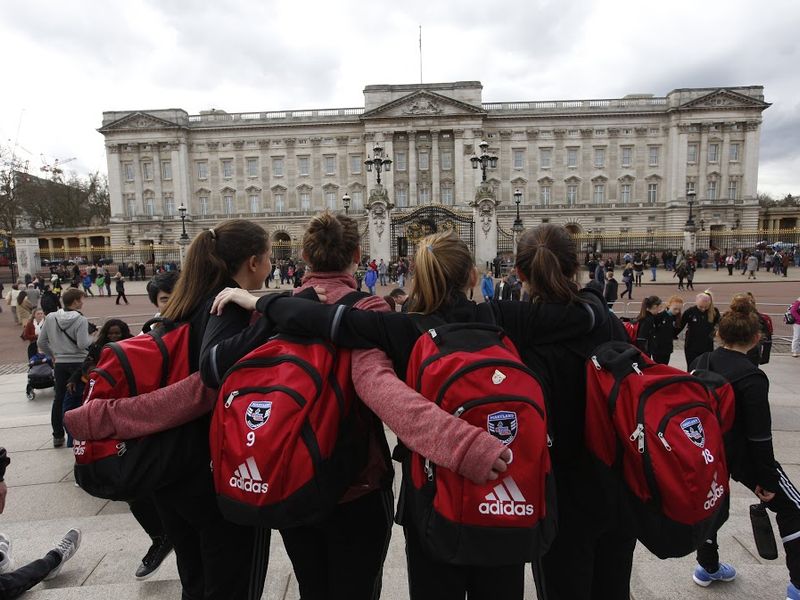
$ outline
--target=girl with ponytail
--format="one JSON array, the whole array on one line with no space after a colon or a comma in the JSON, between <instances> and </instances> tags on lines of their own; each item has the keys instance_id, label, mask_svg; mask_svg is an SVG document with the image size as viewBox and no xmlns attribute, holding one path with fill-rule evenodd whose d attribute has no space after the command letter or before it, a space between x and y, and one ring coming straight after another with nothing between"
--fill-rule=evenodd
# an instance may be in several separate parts
<instances>
[{"instance_id":1,"label":"girl with ponytail","mask_svg":"<svg viewBox=\"0 0 800 600\"><path fill-rule=\"evenodd\" d=\"M712 352L702 354L689 366L693 369L704 369L718 373L727 379L735 392L735 420L731 431L726 440L726 457L731 477L749 488L767 508L776 513L776 520L785 551L790 580L785 594L788 600L800 600L800 494L774 456L769 398L769 380L765 373L749 360L747 353L759 343L761 325L752 299L745 294L739 294L732 299L729 309L719 321L718 336L722 345ZM693 574L693 581L704 588L717 581L732 581L736 576L736 570L731 564L720 562L716 534L699 548L697 554L698 565Z\"/></svg>"},{"instance_id":2,"label":"girl with ponytail","mask_svg":"<svg viewBox=\"0 0 800 600\"><path fill-rule=\"evenodd\" d=\"M188 248L181 273L161 316L168 321L190 324L189 345L189 363L191 376L166 388L131 398L116 398L113 403L96 400L68 413L65 418L77 439L131 439L179 427L191 428L197 443L191 465L185 465L183 478L168 483L154 493L154 500L168 538L173 543L184 597L194 599L242 600L261 596L266 566L255 562L255 533L252 528L235 525L224 520L217 506L209 465L208 418L215 402L215 394L203 386L198 370L201 347L214 296L226 286L258 289L262 287L270 267L268 234L262 227L245 220L230 220L197 235ZM261 539L259 549L269 541Z\"/></svg>"}]
</instances>

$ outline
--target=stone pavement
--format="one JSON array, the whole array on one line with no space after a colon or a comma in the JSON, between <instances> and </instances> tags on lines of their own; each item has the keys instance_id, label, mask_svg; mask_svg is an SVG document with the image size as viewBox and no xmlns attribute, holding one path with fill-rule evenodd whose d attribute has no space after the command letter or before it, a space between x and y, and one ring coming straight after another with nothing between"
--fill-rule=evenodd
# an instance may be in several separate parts
<instances>
[{"instance_id":1,"label":"stone pavement","mask_svg":"<svg viewBox=\"0 0 800 600\"><path fill-rule=\"evenodd\" d=\"M7 474L9 489L6 511L0 518L0 528L12 537L17 565L41 556L70 527L82 528L83 546L57 579L40 585L25 597L31 600L64 600L180 598L180 589L173 557L168 558L162 569L147 582L137 582L132 575L149 542L129 513L125 504L91 498L73 484L71 451L51 448L49 411L53 390L41 390L33 401L25 400L25 376L20 374L0 375L0 444L8 449L13 461ZM782 550L778 561L765 561L757 557L750 529L747 506L756 500L748 491L734 483L731 519L720 532L721 556L735 565L740 573L737 581L701 589L690 580L694 564L692 557L660 561L640 547L636 552L632 598L637 600L712 599L741 600L759 598L782 599L788 578ZM774 355L771 363L764 368L772 382L771 397L776 454L793 481L800 482L800 406L797 394L799 360L786 355ZM272 600L295 600L300 596L279 536L274 535L267 589L263 597ZM384 575L384 599L407 599L402 530L395 528ZM673 356L674 365L683 366L680 351ZM526 598L535 598L529 576Z\"/></svg>"}]
</instances>

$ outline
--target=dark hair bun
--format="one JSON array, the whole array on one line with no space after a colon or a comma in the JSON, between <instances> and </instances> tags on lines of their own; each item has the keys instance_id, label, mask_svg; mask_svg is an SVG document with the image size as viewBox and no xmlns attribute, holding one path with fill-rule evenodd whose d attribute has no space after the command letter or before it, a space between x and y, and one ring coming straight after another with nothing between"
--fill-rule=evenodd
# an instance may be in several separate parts
<instances>
[{"instance_id":1,"label":"dark hair bun","mask_svg":"<svg viewBox=\"0 0 800 600\"><path fill-rule=\"evenodd\" d=\"M756 311L751 299L745 295L737 295L731 300L730 307L731 312L741 315L748 315Z\"/></svg>"}]
</instances>

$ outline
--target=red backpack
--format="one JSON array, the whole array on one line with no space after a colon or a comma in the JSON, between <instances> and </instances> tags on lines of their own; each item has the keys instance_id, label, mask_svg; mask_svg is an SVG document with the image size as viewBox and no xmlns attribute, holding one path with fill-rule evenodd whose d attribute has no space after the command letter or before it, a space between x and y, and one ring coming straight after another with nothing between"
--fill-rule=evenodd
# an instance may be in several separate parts
<instances>
[{"instance_id":1,"label":"red backpack","mask_svg":"<svg viewBox=\"0 0 800 600\"><path fill-rule=\"evenodd\" d=\"M729 499L729 475L725 457L723 436L732 424L733 394L713 392L704 380L669 366L655 363L635 347L623 342L611 341L596 347L587 363L587 393L585 439L587 447L605 468L620 473L629 491L638 538L649 550L660 558L685 556L697 548L727 519Z\"/></svg>"},{"instance_id":2,"label":"red backpack","mask_svg":"<svg viewBox=\"0 0 800 600\"><path fill-rule=\"evenodd\" d=\"M115 500L131 500L148 494L182 475L188 464L198 462L198 440L203 445L207 427L190 424L139 439L125 440L110 439L94 441L74 440L75 478L80 487L93 496ZM144 334L117 342L108 343L103 348L96 366L90 373L84 392L84 402L134 396L156 390L189 377L189 324L176 325L169 321L160 319L147 322L145 329L157 321L162 325Z\"/></svg>"},{"instance_id":3,"label":"red backpack","mask_svg":"<svg viewBox=\"0 0 800 600\"><path fill-rule=\"evenodd\" d=\"M524 365L514 345L499 327L482 323L450 324L434 323L429 317L419 321L423 334L414 345L408 364L406 383L446 411L487 431L511 449L513 457L508 469L499 479L478 485L449 470L435 465L419 454L410 451L404 461L404 493L409 494L404 506L430 556L449 564L490 566L536 561L547 549L555 534L555 496L548 445L549 441L544 392L538 377ZM433 326L425 332L422 322Z\"/></svg>"},{"instance_id":4,"label":"red backpack","mask_svg":"<svg viewBox=\"0 0 800 600\"><path fill-rule=\"evenodd\" d=\"M630 343L637 346L638 331L639 325L638 321L632 320L626 319L628 320L623 320L623 324L628 337Z\"/></svg>"},{"instance_id":5,"label":"red backpack","mask_svg":"<svg viewBox=\"0 0 800 600\"><path fill-rule=\"evenodd\" d=\"M224 516L235 523L281 529L321 521L332 510L363 467L367 456L367 426L368 414L356 397L351 378L351 352L319 340L278 335L243 357L224 375L210 430L210 442L214 484L220 508ZM341 304L353 304L369 294L354 291L340 300Z\"/></svg>"}]
</instances>

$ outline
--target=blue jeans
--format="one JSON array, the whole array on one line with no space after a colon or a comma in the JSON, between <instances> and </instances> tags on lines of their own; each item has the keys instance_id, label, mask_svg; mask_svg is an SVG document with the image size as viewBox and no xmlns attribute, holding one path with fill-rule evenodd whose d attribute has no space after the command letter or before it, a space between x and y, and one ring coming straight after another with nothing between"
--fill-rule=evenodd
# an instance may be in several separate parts
<instances>
[{"instance_id":1,"label":"blue jeans","mask_svg":"<svg viewBox=\"0 0 800 600\"><path fill-rule=\"evenodd\" d=\"M656 276L657 268L658 267L654 266L652 268L651 266L652 281L656 281Z\"/></svg>"}]
</instances>

